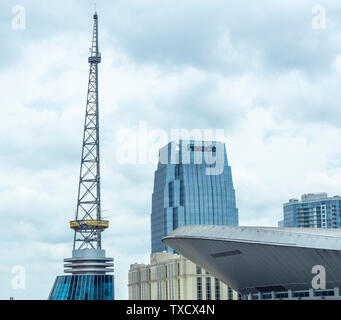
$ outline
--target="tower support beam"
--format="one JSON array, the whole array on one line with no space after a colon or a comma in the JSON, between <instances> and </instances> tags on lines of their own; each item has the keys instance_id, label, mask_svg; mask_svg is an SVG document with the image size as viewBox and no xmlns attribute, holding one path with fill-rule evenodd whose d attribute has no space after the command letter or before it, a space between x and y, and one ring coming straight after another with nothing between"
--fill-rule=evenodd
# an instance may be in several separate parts
<instances>
[{"instance_id":1,"label":"tower support beam","mask_svg":"<svg viewBox=\"0 0 341 320\"><path fill-rule=\"evenodd\" d=\"M101 61L101 56L98 45L98 16L96 12L93 17L94 21L91 51L91 55L88 60L90 64L86 109L84 125L82 152L79 182L77 208L75 220L70 222L70 227L75 231L73 248L74 250L86 248L92 248L101 250L101 232L108 227L108 221L101 221L101 205L100 182L99 121L98 76L98 65ZM81 239L78 235L82 235Z\"/></svg>"}]
</instances>

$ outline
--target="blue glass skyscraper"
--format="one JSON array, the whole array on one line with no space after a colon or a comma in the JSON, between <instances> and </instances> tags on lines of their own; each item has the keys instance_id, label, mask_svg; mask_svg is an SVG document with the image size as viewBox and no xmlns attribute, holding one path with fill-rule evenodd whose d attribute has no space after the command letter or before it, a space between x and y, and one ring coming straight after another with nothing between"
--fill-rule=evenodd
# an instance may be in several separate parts
<instances>
[{"instance_id":1,"label":"blue glass skyscraper","mask_svg":"<svg viewBox=\"0 0 341 320\"><path fill-rule=\"evenodd\" d=\"M225 145L224 143L213 141L180 140L171 142L164 147L160 149L158 166L154 178L154 188L152 198L151 231L152 252L160 252L164 251L173 252L173 250L162 243L161 239L179 226L194 224L219 225L227 225L234 226L238 225L238 210L236 206L235 192L232 180L231 168L228 164Z\"/></svg>"}]
</instances>

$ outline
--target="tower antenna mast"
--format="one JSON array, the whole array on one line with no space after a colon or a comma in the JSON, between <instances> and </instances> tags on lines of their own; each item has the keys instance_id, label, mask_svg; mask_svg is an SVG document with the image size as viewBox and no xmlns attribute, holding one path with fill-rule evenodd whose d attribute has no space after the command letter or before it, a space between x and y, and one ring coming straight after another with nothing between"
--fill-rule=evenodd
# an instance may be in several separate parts
<instances>
[{"instance_id":1,"label":"tower antenna mast","mask_svg":"<svg viewBox=\"0 0 341 320\"><path fill-rule=\"evenodd\" d=\"M98 84L98 65L101 61L101 55L98 44L98 16L95 11L91 51L89 59L90 67L84 128L82 150L80 173L76 214L75 220L70 222L70 227L75 230L73 249L76 250L86 248L101 249L101 234L104 229L108 227L108 221L101 220L101 204L100 181L100 166L99 113Z\"/></svg>"},{"instance_id":2,"label":"tower antenna mast","mask_svg":"<svg viewBox=\"0 0 341 320\"><path fill-rule=\"evenodd\" d=\"M72 257L64 259L64 272L71 275L56 276L57 277L49 296L49 300L110 300L114 299L114 276L106 274L113 272L113 258L106 257L105 250L102 249L101 234L109 225L108 221L102 220L101 213L100 170L99 110L98 89L98 65L101 61L101 55L99 51L98 40L98 16L96 11L93 16L94 22L92 38L92 43L88 60L90 67L83 137L81 161L78 192L77 205L75 219L70 222L70 226L74 231L74 237Z\"/></svg>"}]
</instances>

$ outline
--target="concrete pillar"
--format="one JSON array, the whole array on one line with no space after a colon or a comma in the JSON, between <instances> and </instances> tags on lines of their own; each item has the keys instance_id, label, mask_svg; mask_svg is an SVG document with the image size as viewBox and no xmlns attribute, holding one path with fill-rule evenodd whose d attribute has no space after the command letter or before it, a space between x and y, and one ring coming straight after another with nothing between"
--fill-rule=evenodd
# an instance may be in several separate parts
<instances>
[{"instance_id":1,"label":"concrete pillar","mask_svg":"<svg viewBox=\"0 0 341 320\"><path fill-rule=\"evenodd\" d=\"M313 289L309 289L309 297L310 299L314 297L314 290Z\"/></svg>"},{"instance_id":2,"label":"concrete pillar","mask_svg":"<svg viewBox=\"0 0 341 320\"><path fill-rule=\"evenodd\" d=\"M293 290L288 290L288 299L292 299L293 298L292 291Z\"/></svg>"},{"instance_id":3,"label":"concrete pillar","mask_svg":"<svg viewBox=\"0 0 341 320\"><path fill-rule=\"evenodd\" d=\"M334 297L339 298L340 294L340 291L338 287L335 287L334 290Z\"/></svg>"}]
</instances>

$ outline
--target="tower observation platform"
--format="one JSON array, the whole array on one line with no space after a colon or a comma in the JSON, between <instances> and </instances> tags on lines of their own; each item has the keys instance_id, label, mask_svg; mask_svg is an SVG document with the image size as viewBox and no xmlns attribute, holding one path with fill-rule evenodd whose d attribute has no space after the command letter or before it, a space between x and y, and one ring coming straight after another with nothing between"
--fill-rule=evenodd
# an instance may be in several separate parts
<instances>
[{"instance_id":1,"label":"tower observation platform","mask_svg":"<svg viewBox=\"0 0 341 320\"><path fill-rule=\"evenodd\" d=\"M113 273L113 258L106 257L105 251L102 247L101 233L109 227L109 222L101 218L100 167L99 121L98 84L98 64L102 62L98 44L98 16L96 12L93 16L94 21L92 43L88 60L90 67L83 137L78 193L77 207L75 219L70 222L70 227L74 232L74 237L72 257L64 259L64 271L67 275L57 276L48 300L114 300L114 276L107 273Z\"/></svg>"}]
</instances>

